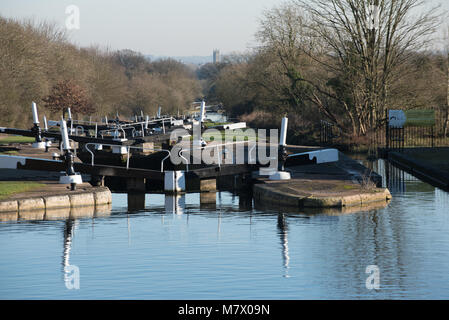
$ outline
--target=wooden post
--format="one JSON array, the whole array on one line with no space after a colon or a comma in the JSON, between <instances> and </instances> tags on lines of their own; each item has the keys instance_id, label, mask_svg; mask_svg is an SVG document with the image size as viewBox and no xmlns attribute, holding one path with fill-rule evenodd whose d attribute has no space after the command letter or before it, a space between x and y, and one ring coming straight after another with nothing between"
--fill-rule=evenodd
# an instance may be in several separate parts
<instances>
[{"instance_id":1,"label":"wooden post","mask_svg":"<svg viewBox=\"0 0 449 320\"><path fill-rule=\"evenodd\" d=\"M126 180L128 195L128 211L132 212L133 211L145 210L145 199L146 193L145 178L129 178Z\"/></svg>"}]
</instances>

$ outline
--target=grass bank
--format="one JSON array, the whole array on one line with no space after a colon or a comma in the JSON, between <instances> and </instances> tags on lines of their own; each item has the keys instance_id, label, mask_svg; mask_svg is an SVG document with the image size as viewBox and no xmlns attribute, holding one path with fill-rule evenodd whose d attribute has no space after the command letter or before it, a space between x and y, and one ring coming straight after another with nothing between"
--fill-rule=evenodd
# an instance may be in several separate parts
<instances>
[{"instance_id":1,"label":"grass bank","mask_svg":"<svg viewBox=\"0 0 449 320\"><path fill-rule=\"evenodd\" d=\"M0 181L0 200L2 200L14 194L25 192L37 189L43 187L45 187L45 184L38 183L34 182L18 182Z\"/></svg>"},{"instance_id":2,"label":"grass bank","mask_svg":"<svg viewBox=\"0 0 449 320\"><path fill-rule=\"evenodd\" d=\"M35 139L34 137L16 136L7 136L3 137L0 137L0 145L5 145L17 143L19 144L24 143L32 143L36 140Z\"/></svg>"}]
</instances>

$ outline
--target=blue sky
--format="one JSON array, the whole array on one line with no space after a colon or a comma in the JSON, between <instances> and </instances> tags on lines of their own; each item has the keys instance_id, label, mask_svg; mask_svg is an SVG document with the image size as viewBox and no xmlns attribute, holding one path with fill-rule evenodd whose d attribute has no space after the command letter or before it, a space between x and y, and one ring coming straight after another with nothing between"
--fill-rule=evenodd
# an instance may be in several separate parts
<instances>
[{"instance_id":1,"label":"blue sky","mask_svg":"<svg viewBox=\"0 0 449 320\"><path fill-rule=\"evenodd\" d=\"M213 49L218 48L224 53L244 50L255 45L254 35L258 27L258 20L261 16L263 11L283 2L283 0L139 0L0 0L0 14L5 17L26 18L51 21L64 28L68 15L64 12L67 6L73 4L78 6L80 10L80 30L73 30L69 32L71 41L81 46L88 46L94 44L113 49L122 49L127 48L147 54L169 56L211 55ZM448 0L431 0L437 3L444 3L445 8L449 9Z\"/></svg>"}]
</instances>

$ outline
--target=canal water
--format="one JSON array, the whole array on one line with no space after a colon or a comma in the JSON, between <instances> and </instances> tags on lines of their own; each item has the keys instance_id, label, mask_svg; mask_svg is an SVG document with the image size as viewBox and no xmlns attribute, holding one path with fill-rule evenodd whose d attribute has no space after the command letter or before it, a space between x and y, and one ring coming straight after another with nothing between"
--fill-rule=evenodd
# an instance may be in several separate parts
<instances>
[{"instance_id":1,"label":"canal water","mask_svg":"<svg viewBox=\"0 0 449 320\"><path fill-rule=\"evenodd\" d=\"M386 208L349 213L328 212L324 213L286 212L281 209L268 211L251 208L251 202L227 192L218 193L216 206L200 207L198 194L190 194L178 201L179 208L175 208L173 201L163 195L147 195L147 210L131 214L127 214L127 196L119 193L113 196L114 205L110 214L73 221L0 222L0 299L449 299L449 194L420 181L380 160L368 165L383 176L384 184L389 187L394 198Z\"/></svg>"}]
</instances>

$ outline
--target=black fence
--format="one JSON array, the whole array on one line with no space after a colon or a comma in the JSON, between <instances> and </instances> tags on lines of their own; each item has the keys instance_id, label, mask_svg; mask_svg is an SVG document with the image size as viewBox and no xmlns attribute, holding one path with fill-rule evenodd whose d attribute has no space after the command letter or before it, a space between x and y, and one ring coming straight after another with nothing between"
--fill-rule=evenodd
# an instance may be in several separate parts
<instances>
[{"instance_id":1,"label":"black fence","mask_svg":"<svg viewBox=\"0 0 449 320\"><path fill-rule=\"evenodd\" d=\"M321 120L323 121L320 121L320 145L321 147L325 147L335 145L336 139L340 137L341 135L339 131L339 129L335 124L325 121Z\"/></svg>"},{"instance_id":2,"label":"black fence","mask_svg":"<svg viewBox=\"0 0 449 320\"><path fill-rule=\"evenodd\" d=\"M444 147L449 146L449 139L445 134L445 130L444 126L445 118L444 113L439 110L435 110L435 124L431 126L412 126L408 125L400 128L389 127L388 119L384 120L383 130L385 133L385 139L376 140L376 146L384 148L388 150L401 150L405 148L426 147Z\"/></svg>"},{"instance_id":3,"label":"black fence","mask_svg":"<svg viewBox=\"0 0 449 320\"><path fill-rule=\"evenodd\" d=\"M437 143L439 146L443 146L444 139L440 139L436 136L434 127L412 127L396 128L386 127L386 138L387 143L386 148L389 149L399 149L419 147L435 147Z\"/></svg>"},{"instance_id":4,"label":"black fence","mask_svg":"<svg viewBox=\"0 0 449 320\"><path fill-rule=\"evenodd\" d=\"M437 110L435 112L436 121L434 126L405 126L401 128L390 127L387 118L379 120L378 124L374 129L370 130L367 134L360 137L346 136L340 133L339 128L331 122L325 121L320 121L320 146L325 147L364 144L368 148L369 152L378 154L378 150L393 150L400 151L405 148L426 147L449 147L449 137L444 134L445 128L444 124L445 120L444 112Z\"/></svg>"}]
</instances>

